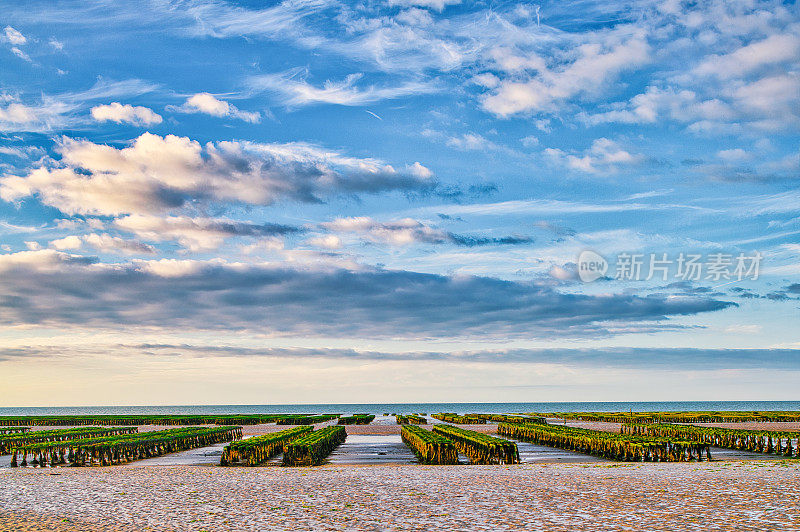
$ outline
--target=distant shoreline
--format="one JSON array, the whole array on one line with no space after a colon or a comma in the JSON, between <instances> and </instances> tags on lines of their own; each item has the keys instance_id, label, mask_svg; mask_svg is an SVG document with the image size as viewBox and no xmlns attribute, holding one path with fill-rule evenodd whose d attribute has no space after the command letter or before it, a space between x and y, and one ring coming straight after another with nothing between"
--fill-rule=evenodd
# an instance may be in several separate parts
<instances>
[{"instance_id":1,"label":"distant shoreline","mask_svg":"<svg viewBox=\"0 0 800 532\"><path fill-rule=\"evenodd\" d=\"M422 411L467 413L472 412L498 413L519 412L599 412L734 411L800 411L800 400L794 401L663 401L555 402L428 402L406 403L317 403L295 404L227 405L149 405L113 406L58 406L0 407L0 416L106 414L110 415L157 414L261 414L284 413L289 414L312 413L409 413Z\"/></svg>"}]
</instances>

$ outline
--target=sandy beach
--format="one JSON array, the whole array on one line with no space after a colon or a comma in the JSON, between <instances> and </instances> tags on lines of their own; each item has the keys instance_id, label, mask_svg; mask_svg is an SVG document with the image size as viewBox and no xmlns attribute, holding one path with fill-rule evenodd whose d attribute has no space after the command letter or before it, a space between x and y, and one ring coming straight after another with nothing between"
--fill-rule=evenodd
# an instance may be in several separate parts
<instances>
[{"instance_id":1,"label":"sandy beach","mask_svg":"<svg viewBox=\"0 0 800 532\"><path fill-rule=\"evenodd\" d=\"M554 464L507 466L348 466L328 465L310 469L270 467L252 468L193 467L189 466L34 469L0 469L0 530L85 530L156 531L247 530L545 530L549 531L588 530L800 530L800 464L796 461L734 462L659 464Z\"/></svg>"}]
</instances>

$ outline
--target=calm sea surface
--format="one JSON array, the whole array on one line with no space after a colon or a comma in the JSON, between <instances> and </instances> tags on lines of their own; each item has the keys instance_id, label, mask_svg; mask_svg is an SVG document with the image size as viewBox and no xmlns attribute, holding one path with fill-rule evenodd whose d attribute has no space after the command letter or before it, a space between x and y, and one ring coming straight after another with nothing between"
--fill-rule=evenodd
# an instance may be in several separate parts
<instances>
[{"instance_id":1,"label":"calm sea surface","mask_svg":"<svg viewBox=\"0 0 800 532\"><path fill-rule=\"evenodd\" d=\"M676 401L672 402L574 402L522 403L435 403L335 404L271 405L182 405L160 406L104 406L82 407L0 407L0 415L16 415L129 414L246 414L269 413L412 413L416 412L433 413L440 412L477 413L604 411L693 411L747 410L751 411L800 410L800 401Z\"/></svg>"}]
</instances>

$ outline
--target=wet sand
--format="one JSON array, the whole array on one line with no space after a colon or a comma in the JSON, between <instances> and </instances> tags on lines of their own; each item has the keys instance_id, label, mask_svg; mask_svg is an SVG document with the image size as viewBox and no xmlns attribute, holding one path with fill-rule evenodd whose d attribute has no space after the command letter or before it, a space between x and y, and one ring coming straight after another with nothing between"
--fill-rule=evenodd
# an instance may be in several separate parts
<instances>
[{"instance_id":1,"label":"wet sand","mask_svg":"<svg viewBox=\"0 0 800 532\"><path fill-rule=\"evenodd\" d=\"M530 464L514 466L326 465L315 468L233 468L174 466L37 469L0 469L0 530L48 530L74 532L79 530L162 531L350 530L361 531L404 530L537 530L556 531L579 530L681 530L800 530L800 461L777 461L658 464Z\"/></svg>"}]
</instances>

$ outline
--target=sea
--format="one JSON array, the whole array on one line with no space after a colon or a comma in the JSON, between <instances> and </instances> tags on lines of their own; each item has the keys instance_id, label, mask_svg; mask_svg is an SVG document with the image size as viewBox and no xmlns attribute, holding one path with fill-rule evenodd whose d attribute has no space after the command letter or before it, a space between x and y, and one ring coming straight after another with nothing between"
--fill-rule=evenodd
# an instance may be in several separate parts
<instances>
[{"instance_id":1,"label":"sea","mask_svg":"<svg viewBox=\"0 0 800 532\"><path fill-rule=\"evenodd\" d=\"M262 414L281 413L292 414L333 413L342 414L365 413L379 414L386 413L425 413L452 412L460 414L471 413L526 413L549 412L589 412L593 411L612 412L717 411L800 411L800 401L667 401L663 402L517 402L475 403L412 403L312 404L236 405L170 405L148 406L64 406L42 407L0 407L0 416L39 415L125 415L148 414Z\"/></svg>"}]
</instances>

